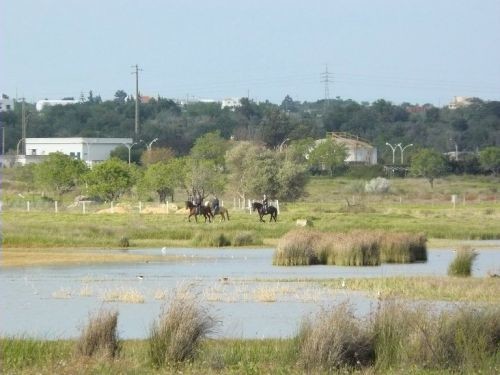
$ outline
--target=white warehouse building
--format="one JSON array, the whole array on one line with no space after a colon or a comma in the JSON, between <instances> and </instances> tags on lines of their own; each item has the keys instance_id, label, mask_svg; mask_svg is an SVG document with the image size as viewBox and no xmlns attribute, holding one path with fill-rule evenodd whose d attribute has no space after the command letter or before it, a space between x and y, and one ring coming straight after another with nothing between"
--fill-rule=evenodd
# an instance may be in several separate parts
<instances>
[{"instance_id":1,"label":"white warehouse building","mask_svg":"<svg viewBox=\"0 0 500 375\"><path fill-rule=\"evenodd\" d=\"M18 161L22 164L41 161L43 157L51 153L60 152L78 159L85 161L89 166L106 160L110 158L110 154L117 146L126 146L130 149L133 144L133 138L95 138L73 137L71 138L26 138L26 153L24 163L21 155Z\"/></svg>"}]
</instances>

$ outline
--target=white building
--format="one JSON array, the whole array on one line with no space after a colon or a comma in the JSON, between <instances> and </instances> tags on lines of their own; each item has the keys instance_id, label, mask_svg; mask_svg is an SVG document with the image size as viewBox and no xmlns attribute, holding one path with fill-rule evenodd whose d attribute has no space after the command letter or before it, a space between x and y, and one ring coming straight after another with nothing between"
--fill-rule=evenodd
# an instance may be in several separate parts
<instances>
[{"instance_id":1,"label":"white building","mask_svg":"<svg viewBox=\"0 0 500 375\"><path fill-rule=\"evenodd\" d=\"M50 106L61 105L76 104L80 102L79 100L69 99L53 100L43 99L45 100L40 100L36 102L36 110L38 111L42 111L45 107Z\"/></svg>"},{"instance_id":2,"label":"white building","mask_svg":"<svg viewBox=\"0 0 500 375\"><path fill-rule=\"evenodd\" d=\"M223 99L221 103L221 109L227 108L231 108L233 109L241 106L241 98L225 98L227 99Z\"/></svg>"},{"instance_id":3,"label":"white building","mask_svg":"<svg viewBox=\"0 0 500 375\"><path fill-rule=\"evenodd\" d=\"M18 160L19 163L24 164L32 162L39 162L45 156L51 153L59 152L82 160L91 166L96 163L109 159L111 151L120 146L126 146L130 149L133 142L133 138L90 138L77 137L73 138L26 138L26 154L23 162L22 155Z\"/></svg>"},{"instance_id":4,"label":"white building","mask_svg":"<svg viewBox=\"0 0 500 375\"><path fill-rule=\"evenodd\" d=\"M377 164L377 149L371 145L365 140L359 137L346 133L337 133L333 132L331 133L327 133L327 138L331 138L336 142L345 146L348 153L347 157L344 162L351 163L361 163L374 165ZM318 143L325 142L327 139L321 139L316 141L318 145Z\"/></svg>"},{"instance_id":5,"label":"white building","mask_svg":"<svg viewBox=\"0 0 500 375\"><path fill-rule=\"evenodd\" d=\"M2 95L2 97L0 100L0 112L4 112L12 110L14 110L14 100L5 95Z\"/></svg>"}]
</instances>

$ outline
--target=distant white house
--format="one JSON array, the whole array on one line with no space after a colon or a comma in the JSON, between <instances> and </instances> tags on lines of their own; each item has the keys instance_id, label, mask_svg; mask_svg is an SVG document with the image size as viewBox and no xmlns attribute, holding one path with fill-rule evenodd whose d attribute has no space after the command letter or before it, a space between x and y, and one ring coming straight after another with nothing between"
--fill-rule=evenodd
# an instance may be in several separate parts
<instances>
[{"instance_id":1,"label":"distant white house","mask_svg":"<svg viewBox=\"0 0 500 375\"><path fill-rule=\"evenodd\" d=\"M221 103L221 109L227 108L231 108L233 109L241 106L241 98L225 98L227 99L223 99Z\"/></svg>"},{"instance_id":2,"label":"distant white house","mask_svg":"<svg viewBox=\"0 0 500 375\"><path fill-rule=\"evenodd\" d=\"M14 100L9 98L7 95L3 94L1 99L0 100L0 112L4 112L14 110Z\"/></svg>"},{"instance_id":3,"label":"distant white house","mask_svg":"<svg viewBox=\"0 0 500 375\"><path fill-rule=\"evenodd\" d=\"M454 109L466 107L472 104L473 104L475 98L474 97L456 96L455 96L452 101L448 104L448 108L450 109Z\"/></svg>"},{"instance_id":4,"label":"distant white house","mask_svg":"<svg viewBox=\"0 0 500 375\"><path fill-rule=\"evenodd\" d=\"M93 138L76 137L72 138L26 138L26 155L19 155L17 162L23 164L42 161L44 157L52 153L59 152L84 161L90 166L109 159L111 153L117 146L125 146L130 148L133 143L133 138Z\"/></svg>"},{"instance_id":5,"label":"distant white house","mask_svg":"<svg viewBox=\"0 0 500 375\"><path fill-rule=\"evenodd\" d=\"M374 146L370 145L367 141L357 136L352 135L347 133L340 133L332 132L327 134L327 139L321 139L316 141L317 144L324 142L329 138L340 144L342 144L346 147L348 154L344 162L351 163L377 164L377 150Z\"/></svg>"},{"instance_id":6,"label":"distant white house","mask_svg":"<svg viewBox=\"0 0 500 375\"><path fill-rule=\"evenodd\" d=\"M76 104L80 102L79 100L70 99L52 100L46 99L41 100L37 101L35 106L37 111L42 111L45 107L50 106L61 105Z\"/></svg>"}]
</instances>

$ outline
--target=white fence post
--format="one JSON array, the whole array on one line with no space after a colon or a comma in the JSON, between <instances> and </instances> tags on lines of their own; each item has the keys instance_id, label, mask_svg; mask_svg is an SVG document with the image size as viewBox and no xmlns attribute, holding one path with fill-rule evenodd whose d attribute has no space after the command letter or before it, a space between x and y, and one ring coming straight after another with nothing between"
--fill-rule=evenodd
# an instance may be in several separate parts
<instances>
[{"instance_id":1,"label":"white fence post","mask_svg":"<svg viewBox=\"0 0 500 375\"><path fill-rule=\"evenodd\" d=\"M279 200L278 202L278 200L274 201L276 202L277 213L280 214Z\"/></svg>"},{"instance_id":2,"label":"white fence post","mask_svg":"<svg viewBox=\"0 0 500 375\"><path fill-rule=\"evenodd\" d=\"M58 213L58 201L56 201L54 202L55 206L55 213Z\"/></svg>"},{"instance_id":3,"label":"white fence post","mask_svg":"<svg viewBox=\"0 0 500 375\"><path fill-rule=\"evenodd\" d=\"M111 203L111 213L114 213L114 204L112 200Z\"/></svg>"},{"instance_id":4,"label":"white fence post","mask_svg":"<svg viewBox=\"0 0 500 375\"><path fill-rule=\"evenodd\" d=\"M82 213L85 214L86 214L86 208L85 201L83 201L82 204Z\"/></svg>"},{"instance_id":5,"label":"white fence post","mask_svg":"<svg viewBox=\"0 0 500 375\"><path fill-rule=\"evenodd\" d=\"M142 203L143 202L139 201L139 213L142 213Z\"/></svg>"},{"instance_id":6,"label":"white fence post","mask_svg":"<svg viewBox=\"0 0 500 375\"><path fill-rule=\"evenodd\" d=\"M27 201L27 212L30 212L30 201Z\"/></svg>"},{"instance_id":7,"label":"white fence post","mask_svg":"<svg viewBox=\"0 0 500 375\"><path fill-rule=\"evenodd\" d=\"M169 214L169 201L166 201L166 213Z\"/></svg>"}]
</instances>

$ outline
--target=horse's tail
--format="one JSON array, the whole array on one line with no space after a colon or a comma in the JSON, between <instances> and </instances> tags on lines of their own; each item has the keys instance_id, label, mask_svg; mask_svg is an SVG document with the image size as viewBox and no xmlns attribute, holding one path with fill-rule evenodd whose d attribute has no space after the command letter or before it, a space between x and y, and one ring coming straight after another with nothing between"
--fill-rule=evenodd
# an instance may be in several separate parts
<instances>
[{"instance_id":1,"label":"horse's tail","mask_svg":"<svg viewBox=\"0 0 500 375\"><path fill-rule=\"evenodd\" d=\"M229 220L229 212L226 208L225 212L226 210L226 215L228 222Z\"/></svg>"}]
</instances>

